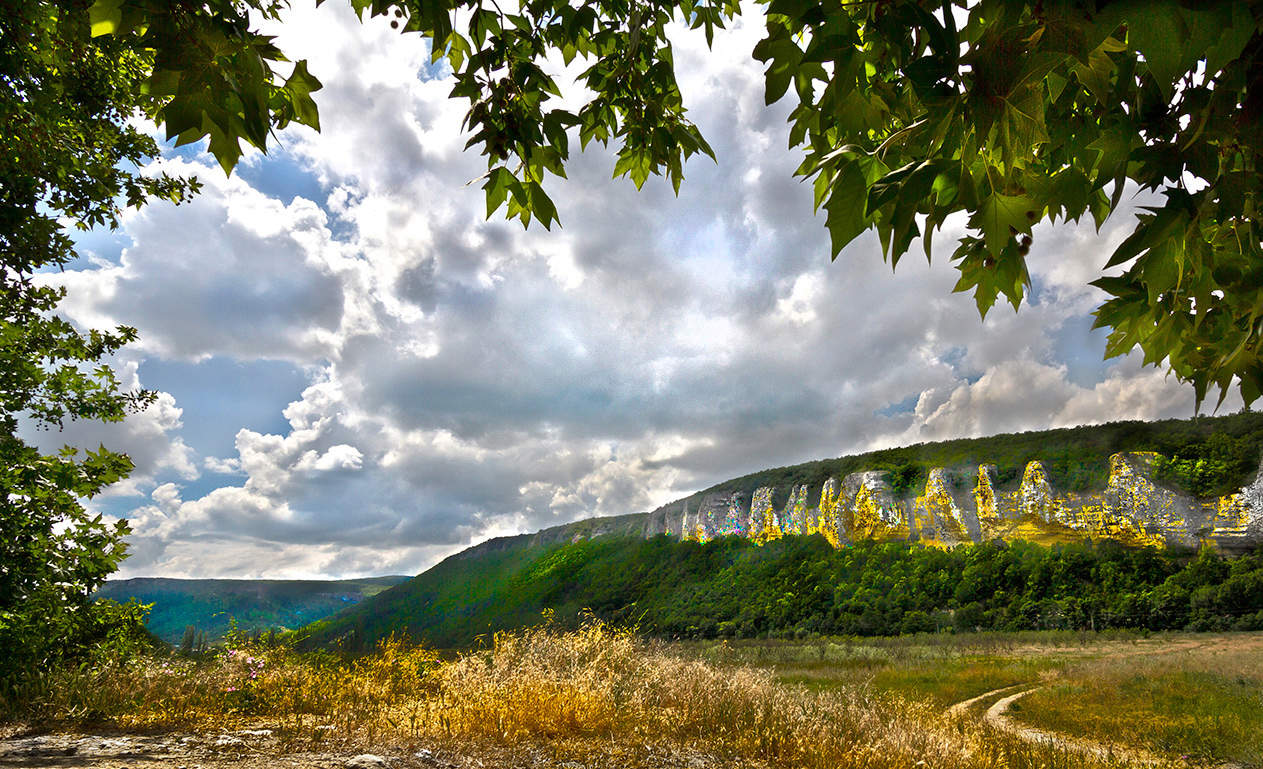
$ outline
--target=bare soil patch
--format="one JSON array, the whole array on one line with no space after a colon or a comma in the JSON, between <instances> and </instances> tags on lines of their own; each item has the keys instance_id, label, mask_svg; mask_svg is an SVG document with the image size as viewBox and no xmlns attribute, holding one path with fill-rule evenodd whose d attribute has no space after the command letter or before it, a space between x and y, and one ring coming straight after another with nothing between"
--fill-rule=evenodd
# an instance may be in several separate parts
<instances>
[{"instance_id":1,"label":"bare soil patch","mask_svg":"<svg viewBox=\"0 0 1263 769\"><path fill-rule=\"evenodd\" d=\"M678 751L669 753L645 745L577 744L563 748L466 742L432 743L428 746L383 746L371 750L344 748L317 749L287 747L271 729L247 729L218 733L168 733L146 734L104 732L96 734L68 733L0 735L0 767L39 769L492 769L714 769L733 765L701 752ZM761 764L746 763L742 766L757 767Z\"/></svg>"}]
</instances>

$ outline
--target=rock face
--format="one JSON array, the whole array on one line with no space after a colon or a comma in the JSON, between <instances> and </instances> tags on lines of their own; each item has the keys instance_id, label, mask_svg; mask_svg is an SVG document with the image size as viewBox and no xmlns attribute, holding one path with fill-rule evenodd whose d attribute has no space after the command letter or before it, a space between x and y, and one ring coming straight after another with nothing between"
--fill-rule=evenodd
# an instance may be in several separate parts
<instances>
[{"instance_id":1,"label":"rock face","mask_svg":"<svg viewBox=\"0 0 1263 769\"><path fill-rule=\"evenodd\" d=\"M1030 461L1017 488L998 488L995 465L984 464L976 468L932 468L922 492L910 497L896 497L883 471L868 471L826 480L812 506L811 490L805 485L790 487L786 504L780 510L773 504L776 489L765 486L745 495L735 492L710 493L691 509L687 501L650 513L645 529L646 536L663 533L697 541L732 535L748 537L761 544L788 534L822 534L834 547L859 540L916 541L937 545L1017 538L1047 543L1108 538L1132 545L1197 545L1207 541L1229 551L1247 550L1263 540L1263 465L1253 483L1228 496L1206 501L1155 483L1151 475L1155 454L1137 452L1112 455L1107 488L1093 493L1061 492L1053 486L1041 462Z\"/></svg>"}]
</instances>

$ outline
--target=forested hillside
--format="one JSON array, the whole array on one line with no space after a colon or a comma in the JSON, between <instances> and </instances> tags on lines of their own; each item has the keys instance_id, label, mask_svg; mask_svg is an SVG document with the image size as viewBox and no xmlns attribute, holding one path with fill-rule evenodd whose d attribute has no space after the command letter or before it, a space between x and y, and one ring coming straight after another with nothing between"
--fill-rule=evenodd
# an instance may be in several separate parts
<instances>
[{"instance_id":1,"label":"forested hillside","mask_svg":"<svg viewBox=\"0 0 1263 769\"><path fill-rule=\"evenodd\" d=\"M1249 482L1258 470L1263 449L1263 412L1245 412L1225 416L1149 422L1133 421L924 443L758 471L717 484L665 506L669 511L690 503L694 508L706 494L718 492L750 493L760 487L775 487L774 506L784 506L790 488L805 483L815 496L807 501L817 505L820 488L829 477L839 478L855 472L874 470L885 471L893 492L899 496L923 487L931 467L974 467L984 463L996 465L996 480L1000 487L1018 482L1027 463L1038 459L1047 470L1049 482L1062 491L1082 491L1105 488L1109 473L1109 457L1116 452L1154 451L1166 458L1157 469L1157 479L1201 497L1226 494Z\"/></svg>"},{"instance_id":2,"label":"forested hillside","mask_svg":"<svg viewBox=\"0 0 1263 769\"><path fill-rule=\"evenodd\" d=\"M1056 628L1263 629L1263 551L1236 558L1221 558L1208 549L1199 552L1131 549L1112 543L1068 545L1049 548L1023 542L968 545L946 550L899 543L861 543L836 550L819 535L787 538L759 546L744 538L726 537L702 544L660 536L650 539L608 538L551 546L523 546L479 558L448 559L417 578L302 631L304 648L337 643L354 652L394 632L406 632L414 638L443 648L475 644L481 635L536 622L549 609L560 623L571 623L585 609L608 621L635 625L648 634L672 638L780 636L799 637L815 633L873 635L946 630Z\"/></svg>"},{"instance_id":3,"label":"forested hillside","mask_svg":"<svg viewBox=\"0 0 1263 769\"><path fill-rule=\"evenodd\" d=\"M1204 497L1225 493L1253 480L1263 451L1263 414L1247 412L1222 417L1110 424L922 444L766 470L722 483L650 513L581 521L533 534L488 541L451 557L421 575L301 631L305 648L340 642L357 649L399 630L438 646L466 646L488 632L534 623L546 608L568 622L582 609L666 637L692 637L819 634L880 634L939 629L1070 627L1263 628L1263 556L1258 551L1234 561L1189 549L1126 548L1106 541L1045 547L1027 542L992 542L945 549L895 542L862 542L835 550L820 536L792 536L760 546L742 537L724 537L702 544L659 535L663 513L716 492L748 492L767 485L783 496L790 486L809 483L817 492L826 479L864 470L883 470L893 489L906 492L923 483L930 468L994 463L999 487L1015 486L1025 462L1041 460L1055 489L1101 489L1108 479L1110 454L1126 451L1156 451L1155 480Z\"/></svg>"}]
</instances>

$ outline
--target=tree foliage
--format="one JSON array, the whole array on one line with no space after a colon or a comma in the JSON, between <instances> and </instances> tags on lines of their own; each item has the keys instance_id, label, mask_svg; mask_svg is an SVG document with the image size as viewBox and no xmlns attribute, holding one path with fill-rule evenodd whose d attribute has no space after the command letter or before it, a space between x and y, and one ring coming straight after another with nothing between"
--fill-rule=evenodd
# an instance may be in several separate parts
<instances>
[{"instance_id":1,"label":"tree foliage","mask_svg":"<svg viewBox=\"0 0 1263 769\"><path fill-rule=\"evenodd\" d=\"M126 522L107 523L81 504L133 469L128 456L105 449L44 454L19 435L21 425L57 430L69 419L116 421L151 402L152 393L124 390L106 360L137 334L126 326L112 331L80 330L54 313L65 292L46 283L41 274L64 267L75 258L72 228L116 227L124 205L138 207L155 198L180 203L198 190L196 181L136 170L158 155L157 143L135 125L138 117L160 120L184 142L208 135L217 154L229 153L227 135L242 135L262 146L270 129L295 119L315 126L314 106L306 94L320 86L299 64L284 84L272 85L267 66L280 55L249 28L245 7L226 1L211 9L197 4L154 2L116 13L121 5L80 0L0 1L0 195L0 684L6 687L108 635L101 627L109 607L93 607L90 595L125 555ZM217 128L220 117L230 125L227 134Z\"/></svg>"}]
</instances>

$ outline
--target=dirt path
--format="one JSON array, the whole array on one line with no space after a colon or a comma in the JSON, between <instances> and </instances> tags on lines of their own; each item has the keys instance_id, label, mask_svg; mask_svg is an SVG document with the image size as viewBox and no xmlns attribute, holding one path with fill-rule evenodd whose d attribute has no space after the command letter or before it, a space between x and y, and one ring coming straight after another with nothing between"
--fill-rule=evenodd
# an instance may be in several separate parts
<instances>
[{"instance_id":1,"label":"dirt path","mask_svg":"<svg viewBox=\"0 0 1263 769\"><path fill-rule=\"evenodd\" d=\"M1016 721L1007 714L1012 706L1022 698L1042 688L1033 682L993 690L953 705L946 712L952 716L961 717L987 702L992 702L980 717L984 722L1030 743L1051 744L1060 749L1080 755L1098 758L1119 760L1137 766L1168 765L1172 762L1142 748L1110 745L1085 738L1039 729ZM1263 652L1263 634L1235 634L1207 639L1197 637L1170 639L1160 638L1063 648L1055 651L1056 655L1101 660L1123 659L1144 656L1164 656L1178 654L1240 652ZM1216 769L1243 769L1240 764L1222 763Z\"/></svg>"},{"instance_id":2,"label":"dirt path","mask_svg":"<svg viewBox=\"0 0 1263 769\"><path fill-rule=\"evenodd\" d=\"M1020 683L987 692L972 698L957 703L948 708L947 714L953 716L959 716L965 714L976 705L999 695L1029 685L1028 683Z\"/></svg>"},{"instance_id":3,"label":"dirt path","mask_svg":"<svg viewBox=\"0 0 1263 769\"><path fill-rule=\"evenodd\" d=\"M1139 748L1108 745L1083 738L1040 729L1017 722L1007 715L1013 704L1022 698L1044 687L1027 683L1000 688L952 705L946 712L949 716L964 717L974 708L990 700L995 700L982 715L983 722L1030 743L1051 745L1060 750L1106 761L1120 761L1138 767L1169 766L1172 761ZM1245 769L1241 765L1230 763L1217 764L1215 769Z\"/></svg>"},{"instance_id":4,"label":"dirt path","mask_svg":"<svg viewBox=\"0 0 1263 769\"><path fill-rule=\"evenodd\" d=\"M1013 703L1043 687L1029 686L1014 693L1002 697L994 702L983 715L984 722L1031 743L1048 744L1065 751L1104 760L1121 760L1127 763L1140 766L1151 766L1170 763L1159 757L1141 749L1118 747L1040 729L1015 722L1006 715ZM988 693L988 696L1013 689L1009 689Z\"/></svg>"},{"instance_id":5,"label":"dirt path","mask_svg":"<svg viewBox=\"0 0 1263 769\"><path fill-rule=\"evenodd\" d=\"M1139 766L1150 766L1170 763L1154 755L1138 749L1120 748L1058 733L1042 730L1016 722L1006 715L1010 707L1020 699L1043 687L1026 683L996 689L955 704L948 708L946 712L949 716L963 717L976 707L990 701L994 700L982 715L982 720L1000 730L1015 736L1029 743L1040 744L1049 744L1061 750L1104 760L1119 760Z\"/></svg>"}]
</instances>

